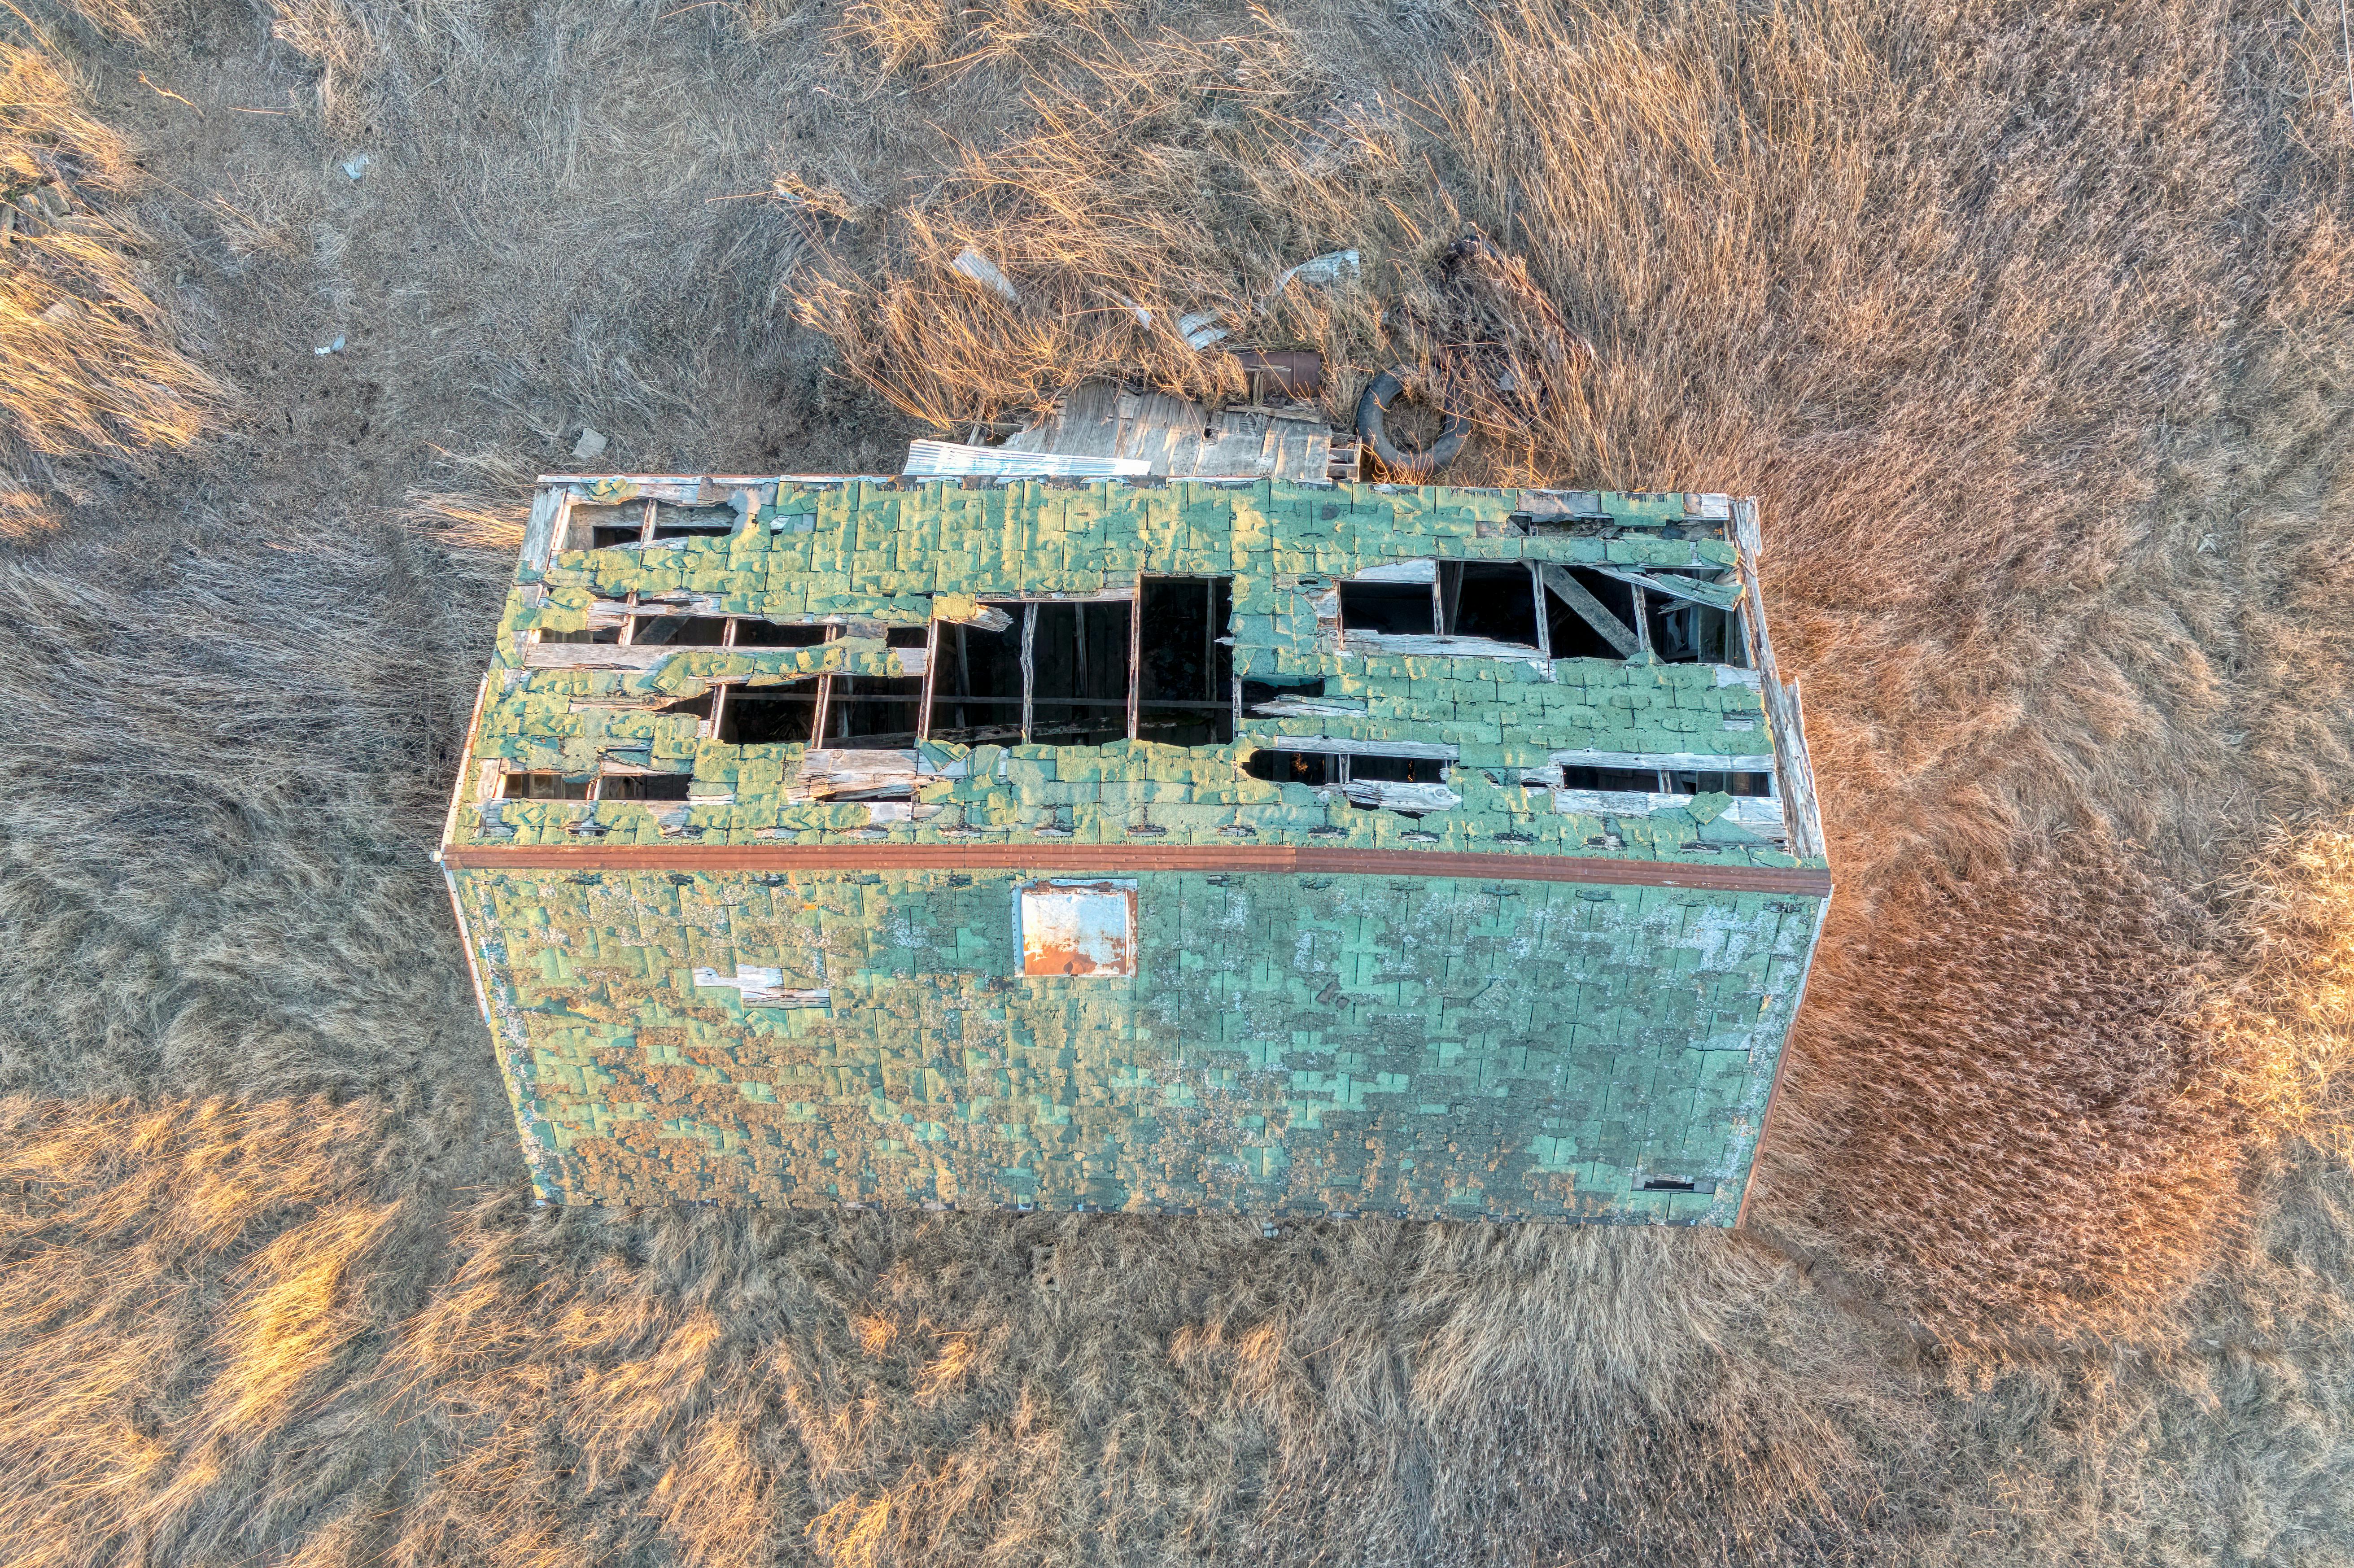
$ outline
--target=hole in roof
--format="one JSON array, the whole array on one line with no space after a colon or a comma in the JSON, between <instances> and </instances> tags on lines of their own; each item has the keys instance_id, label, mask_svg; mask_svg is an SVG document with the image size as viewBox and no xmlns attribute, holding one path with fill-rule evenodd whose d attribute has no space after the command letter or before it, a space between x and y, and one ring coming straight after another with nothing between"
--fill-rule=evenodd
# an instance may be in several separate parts
<instances>
[{"instance_id":1,"label":"hole in roof","mask_svg":"<svg viewBox=\"0 0 2354 1568\"><path fill-rule=\"evenodd\" d=\"M1241 683L1241 699L1246 711L1254 710L1262 705L1291 699L1321 698L1324 694L1325 682L1322 676L1287 681L1245 679Z\"/></svg>"},{"instance_id":2,"label":"hole in roof","mask_svg":"<svg viewBox=\"0 0 2354 1568\"><path fill-rule=\"evenodd\" d=\"M1261 748L1253 751L1244 759L1243 769L1249 776L1270 782L1320 786L1341 783L1341 772L1336 756L1326 753Z\"/></svg>"},{"instance_id":3,"label":"hole in roof","mask_svg":"<svg viewBox=\"0 0 2354 1568\"><path fill-rule=\"evenodd\" d=\"M1233 741L1232 578L1225 577L1145 577L1140 585L1140 662L1138 687L1140 738L1188 747L1224 746Z\"/></svg>"},{"instance_id":4,"label":"hole in roof","mask_svg":"<svg viewBox=\"0 0 2354 1568\"><path fill-rule=\"evenodd\" d=\"M1347 756L1346 768L1349 779L1406 783L1444 783L1448 764L1442 758L1352 753Z\"/></svg>"},{"instance_id":5,"label":"hole in roof","mask_svg":"<svg viewBox=\"0 0 2354 1568\"><path fill-rule=\"evenodd\" d=\"M652 537L657 540L698 536L722 536L733 533L740 517L731 504L686 506L670 503L657 503Z\"/></svg>"},{"instance_id":6,"label":"hole in roof","mask_svg":"<svg viewBox=\"0 0 2354 1568\"><path fill-rule=\"evenodd\" d=\"M1430 582L1345 581L1339 585L1341 617L1343 631L1385 635L1433 635L1437 622Z\"/></svg>"},{"instance_id":7,"label":"hole in roof","mask_svg":"<svg viewBox=\"0 0 2354 1568\"><path fill-rule=\"evenodd\" d=\"M724 743L746 746L806 744L811 738L817 701L817 682L811 680L773 686L730 686L723 709L718 738Z\"/></svg>"},{"instance_id":8,"label":"hole in roof","mask_svg":"<svg viewBox=\"0 0 2354 1568\"><path fill-rule=\"evenodd\" d=\"M1660 775L1657 770L1569 766L1563 768L1563 788L1599 791L1652 793L1660 792Z\"/></svg>"},{"instance_id":9,"label":"hole in roof","mask_svg":"<svg viewBox=\"0 0 2354 1568\"><path fill-rule=\"evenodd\" d=\"M1568 568L1566 576L1599 607L1596 612L1612 617L1617 631L1628 646L1624 649L1611 641L1605 629L1593 624L1585 609L1575 608L1558 593L1546 593L1551 652L1555 659L1584 658L1623 660L1635 643L1632 587L1625 582L1585 568Z\"/></svg>"},{"instance_id":10,"label":"hole in roof","mask_svg":"<svg viewBox=\"0 0 2354 1568\"><path fill-rule=\"evenodd\" d=\"M1535 576L1523 562L1448 562L1437 566L1442 631L1446 634L1470 637L1533 647L1537 641L1537 587Z\"/></svg>"},{"instance_id":11,"label":"hole in roof","mask_svg":"<svg viewBox=\"0 0 2354 1568\"><path fill-rule=\"evenodd\" d=\"M935 662L931 737L963 744L1017 739L1021 734L1023 606L1009 606L1013 622L1001 631L960 623L941 625Z\"/></svg>"},{"instance_id":12,"label":"hole in roof","mask_svg":"<svg viewBox=\"0 0 2354 1568\"><path fill-rule=\"evenodd\" d=\"M1032 738L1066 745L1098 746L1127 738L1130 619L1129 601L1040 603L1031 607L1036 620L1032 649Z\"/></svg>"},{"instance_id":13,"label":"hole in roof","mask_svg":"<svg viewBox=\"0 0 2354 1568\"><path fill-rule=\"evenodd\" d=\"M737 619L735 646L739 647L808 647L819 645L826 640L826 628L821 624L788 624L755 619Z\"/></svg>"},{"instance_id":14,"label":"hole in roof","mask_svg":"<svg viewBox=\"0 0 2354 1568\"><path fill-rule=\"evenodd\" d=\"M916 746L923 682L921 677L879 677L858 675L833 676L825 746L851 749L907 749Z\"/></svg>"},{"instance_id":15,"label":"hole in roof","mask_svg":"<svg viewBox=\"0 0 2354 1568\"><path fill-rule=\"evenodd\" d=\"M643 523L643 507L637 503L625 506L597 506L576 503L571 511L568 529L571 539L585 542L585 547L592 549L611 548L641 539Z\"/></svg>"},{"instance_id":16,"label":"hole in roof","mask_svg":"<svg viewBox=\"0 0 2354 1568\"><path fill-rule=\"evenodd\" d=\"M689 798L690 775L682 773L653 775L607 775L599 781L599 798L607 800L684 801Z\"/></svg>"},{"instance_id":17,"label":"hole in roof","mask_svg":"<svg viewBox=\"0 0 2354 1568\"><path fill-rule=\"evenodd\" d=\"M568 779L554 772L519 771L504 773L502 779L501 798L505 799L567 800L585 800L588 794L588 782L585 779Z\"/></svg>"},{"instance_id":18,"label":"hole in roof","mask_svg":"<svg viewBox=\"0 0 2354 1568\"><path fill-rule=\"evenodd\" d=\"M727 622L723 617L642 614L635 617L631 642L640 646L716 647L723 644Z\"/></svg>"},{"instance_id":19,"label":"hole in roof","mask_svg":"<svg viewBox=\"0 0 2354 1568\"><path fill-rule=\"evenodd\" d=\"M1736 612L1675 599L1665 594L1650 593L1646 595L1652 648L1659 658L1667 662L1700 662L1738 665L1745 663L1745 649Z\"/></svg>"},{"instance_id":20,"label":"hole in roof","mask_svg":"<svg viewBox=\"0 0 2354 1568\"><path fill-rule=\"evenodd\" d=\"M1671 771L1667 774L1671 792L1688 794L1721 793L1742 798L1760 798L1772 796L1772 774L1765 772L1713 772Z\"/></svg>"}]
</instances>

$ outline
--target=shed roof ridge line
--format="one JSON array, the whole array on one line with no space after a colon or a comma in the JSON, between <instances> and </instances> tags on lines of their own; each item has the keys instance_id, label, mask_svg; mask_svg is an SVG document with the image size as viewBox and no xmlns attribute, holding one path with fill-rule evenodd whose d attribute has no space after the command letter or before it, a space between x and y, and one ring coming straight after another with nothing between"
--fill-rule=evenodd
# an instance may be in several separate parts
<instances>
[{"instance_id":1,"label":"shed roof ridge line","mask_svg":"<svg viewBox=\"0 0 2354 1568\"><path fill-rule=\"evenodd\" d=\"M935 845L861 843L840 845L616 845L451 846L442 852L443 864L457 870L693 872L988 871L1066 874L1075 870L1117 873L1139 871L1469 877L1773 893L1823 898L1832 890L1829 871L1809 867L1714 866L1650 860L1483 852L1394 851L1289 845L1146 847L1082 844Z\"/></svg>"}]
</instances>

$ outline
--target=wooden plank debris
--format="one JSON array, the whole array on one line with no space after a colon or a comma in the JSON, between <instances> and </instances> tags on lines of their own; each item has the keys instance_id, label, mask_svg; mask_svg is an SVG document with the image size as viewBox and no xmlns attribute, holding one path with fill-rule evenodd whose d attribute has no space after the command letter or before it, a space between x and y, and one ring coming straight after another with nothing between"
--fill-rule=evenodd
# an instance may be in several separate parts
<instances>
[{"instance_id":1,"label":"wooden plank debris","mask_svg":"<svg viewBox=\"0 0 2354 1568\"><path fill-rule=\"evenodd\" d=\"M1198 403L1160 392L1137 392L1109 382L1088 382L1070 390L1048 417L989 450L1144 461L1142 472L1169 477L1227 477L1326 481L1331 468L1332 432L1313 411L1304 408L1230 408L1215 414Z\"/></svg>"}]
</instances>

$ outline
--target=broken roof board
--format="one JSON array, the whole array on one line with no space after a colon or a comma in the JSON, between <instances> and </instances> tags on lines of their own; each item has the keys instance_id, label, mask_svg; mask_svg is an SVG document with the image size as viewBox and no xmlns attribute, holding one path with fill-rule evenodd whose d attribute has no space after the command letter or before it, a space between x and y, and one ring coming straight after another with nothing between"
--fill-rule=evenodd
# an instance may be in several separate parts
<instances>
[{"instance_id":1,"label":"broken roof board","mask_svg":"<svg viewBox=\"0 0 2354 1568\"><path fill-rule=\"evenodd\" d=\"M473 733L443 855L542 1196L616 1202L709 1195L782 1202L1018 1203L1732 1222L1829 892L1802 751L1751 594L1751 667L1359 651L1322 616L1335 576L1425 556L1712 568L1754 586L1754 522L1727 530L1723 498L1579 496L1357 486L894 486L885 481L558 481L543 493ZM822 670L905 674L908 654L877 632L975 611L981 598L1132 591L1137 572L1232 575L1236 673L1320 679L1333 712L1246 721L1234 747L924 747L906 754L903 800L827 800L808 782L859 755L719 744L693 715L654 710L724 682L782 682ZM632 591L715 614L833 621L846 634L811 649L684 649L623 668L588 664L610 645L536 642ZM1452 752L1456 806L1416 817L1352 806L1341 791L1251 779L1241 758L1264 745L1384 745ZM1042 881L1133 880L1132 975L1024 975L1018 898ZM1776 770L1781 800L1766 802L1553 789L1543 769L1591 758ZM585 509L652 498L735 506L735 527L663 548L566 550ZM498 800L497 779L517 770L691 778L687 801Z\"/></svg>"}]
</instances>

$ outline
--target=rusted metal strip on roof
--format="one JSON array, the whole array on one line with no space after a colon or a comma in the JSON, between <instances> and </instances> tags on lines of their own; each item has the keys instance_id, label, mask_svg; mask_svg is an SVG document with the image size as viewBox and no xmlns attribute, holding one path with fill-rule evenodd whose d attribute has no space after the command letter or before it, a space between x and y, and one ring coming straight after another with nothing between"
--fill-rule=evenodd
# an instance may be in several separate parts
<instances>
[{"instance_id":1,"label":"rusted metal strip on roof","mask_svg":"<svg viewBox=\"0 0 2354 1568\"><path fill-rule=\"evenodd\" d=\"M1577 883L1829 896L1833 884L1827 869L1741 866L1475 852L1393 851L1269 845L905 844L859 843L833 845L452 846L443 852L443 863L454 869L734 873L771 872L843 873L904 870L1013 871L1045 874L1168 872L1376 874Z\"/></svg>"}]
</instances>

